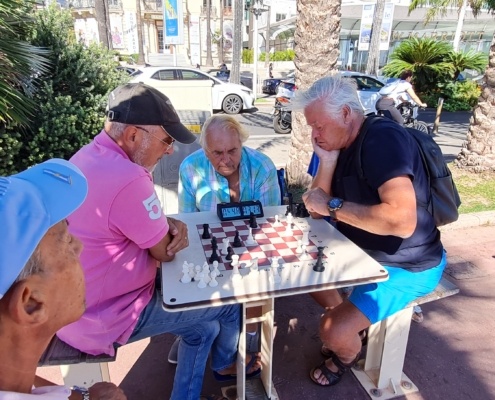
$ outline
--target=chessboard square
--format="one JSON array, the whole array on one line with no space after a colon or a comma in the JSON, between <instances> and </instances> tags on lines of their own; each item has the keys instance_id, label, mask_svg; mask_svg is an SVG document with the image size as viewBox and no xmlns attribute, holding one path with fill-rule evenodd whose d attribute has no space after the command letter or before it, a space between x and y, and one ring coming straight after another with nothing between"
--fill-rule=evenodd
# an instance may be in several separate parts
<instances>
[{"instance_id":1,"label":"chessboard square","mask_svg":"<svg viewBox=\"0 0 495 400\"><path fill-rule=\"evenodd\" d=\"M268 255L264 252L262 251L257 251L253 252L249 252L249 257L250 255L251 259L256 258L260 259L268 257L266 256Z\"/></svg>"},{"instance_id":2,"label":"chessboard square","mask_svg":"<svg viewBox=\"0 0 495 400\"><path fill-rule=\"evenodd\" d=\"M237 227L233 226L229 226L227 227L223 227L223 231L226 232L233 232L235 233L237 231Z\"/></svg>"},{"instance_id":3,"label":"chessboard square","mask_svg":"<svg viewBox=\"0 0 495 400\"><path fill-rule=\"evenodd\" d=\"M273 229L277 232L284 232L286 229L286 224L283 223L282 225L277 227L273 227Z\"/></svg>"},{"instance_id":4,"label":"chessboard square","mask_svg":"<svg viewBox=\"0 0 495 400\"><path fill-rule=\"evenodd\" d=\"M274 248L277 249L287 249L288 247L286 243L284 242L280 243L273 243Z\"/></svg>"},{"instance_id":5,"label":"chessboard square","mask_svg":"<svg viewBox=\"0 0 495 400\"><path fill-rule=\"evenodd\" d=\"M260 246L265 245L272 244L272 241L269 239L268 238L264 239L259 239L257 238L255 239Z\"/></svg>"},{"instance_id":6,"label":"chessboard square","mask_svg":"<svg viewBox=\"0 0 495 400\"><path fill-rule=\"evenodd\" d=\"M298 239L295 237L291 235L286 235L288 236L284 236L283 238L285 242L296 242L297 244Z\"/></svg>"},{"instance_id":7,"label":"chessboard square","mask_svg":"<svg viewBox=\"0 0 495 400\"><path fill-rule=\"evenodd\" d=\"M286 241L288 242L284 242L286 247L293 249L297 248L299 243L298 242L300 241Z\"/></svg>"},{"instance_id":8,"label":"chessboard square","mask_svg":"<svg viewBox=\"0 0 495 400\"><path fill-rule=\"evenodd\" d=\"M218 268L216 268L220 271L226 271L227 269L226 265L224 264L226 263L219 263Z\"/></svg>"},{"instance_id":9,"label":"chessboard square","mask_svg":"<svg viewBox=\"0 0 495 400\"><path fill-rule=\"evenodd\" d=\"M276 250L275 246L273 244L269 243L269 244L260 245L261 250L267 252L265 251L269 251Z\"/></svg>"},{"instance_id":10,"label":"chessboard square","mask_svg":"<svg viewBox=\"0 0 495 400\"><path fill-rule=\"evenodd\" d=\"M233 247L234 253L240 255L244 253L248 252L246 247L242 246L243 247Z\"/></svg>"},{"instance_id":11,"label":"chessboard square","mask_svg":"<svg viewBox=\"0 0 495 400\"><path fill-rule=\"evenodd\" d=\"M317 252L309 252L308 254L307 252L307 256L306 254L307 259L313 259L313 260L318 258L318 256Z\"/></svg>"},{"instance_id":12,"label":"chessboard square","mask_svg":"<svg viewBox=\"0 0 495 400\"><path fill-rule=\"evenodd\" d=\"M289 256L294 255L294 253L292 249L287 249L288 248L284 249L279 249L277 250L280 255L280 256L284 257L285 256Z\"/></svg>"},{"instance_id":13,"label":"chessboard square","mask_svg":"<svg viewBox=\"0 0 495 400\"><path fill-rule=\"evenodd\" d=\"M285 242L281 237L277 235L277 237L271 238L270 237L270 241L272 244L285 243Z\"/></svg>"},{"instance_id":14,"label":"chessboard square","mask_svg":"<svg viewBox=\"0 0 495 400\"><path fill-rule=\"evenodd\" d=\"M299 238L302 239L302 231L301 231L297 229L293 229L292 232L294 236Z\"/></svg>"},{"instance_id":15,"label":"chessboard square","mask_svg":"<svg viewBox=\"0 0 495 400\"><path fill-rule=\"evenodd\" d=\"M275 250L268 250L264 252L265 256L269 258L276 257L280 257L280 254L278 250L274 249Z\"/></svg>"},{"instance_id":16,"label":"chessboard square","mask_svg":"<svg viewBox=\"0 0 495 400\"><path fill-rule=\"evenodd\" d=\"M264 231L265 235L269 238L274 238L279 237L279 233L274 231L270 232Z\"/></svg>"},{"instance_id":17,"label":"chessboard square","mask_svg":"<svg viewBox=\"0 0 495 400\"><path fill-rule=\"evenodd\" d=\"M270 260L268 258L264 257L265 258L258 258L258 267L269 266L270 264Z\"/></svg>"},{"instance_id":18,"label":"chessboard square","mask_svg":"<svg viewBox=\"0 0 495 400\"><path fill-rule=\"evenodd\" d=\"M211 234L215 234L220 233L224 231L224 228L222 227L214 227L210 228L210 230Z\"/></svg>"},{"instance_id":19,"label":"chessboard square","mask_svg":"<svg viewBox=\"0 0 495 400\"><path fill-rule=\"evenodd\" d=\"M285 263L294 263L299 262L299 257L298 259L297 255L291 254L293 255L287 255L283 256L283 259Z\"/></svg>"}]
</instances>

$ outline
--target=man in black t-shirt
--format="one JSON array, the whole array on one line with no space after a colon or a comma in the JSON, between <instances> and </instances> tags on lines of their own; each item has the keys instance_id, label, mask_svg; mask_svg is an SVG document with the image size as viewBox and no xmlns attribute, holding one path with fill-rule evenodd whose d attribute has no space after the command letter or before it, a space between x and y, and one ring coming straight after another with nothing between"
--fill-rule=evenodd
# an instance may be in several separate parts
<instances>
[{"instance_id":1,"label":"man in black t-shirt","mask_svg":"<svg viewBox=\"0 0 495 400\"><path fill-rule=\"evenodd\" d=\"M359 332L402 309L413 300L432 291L438 283L446 264L445 254L440 239L440 234L427 210L419 206L420 202L426 203L429 188L427 178L417 146L406 130L391 120L381 119L367 129L368 120L365 116L353 82L337 76L329 76L316 81L307 91L298 93L292 103L294 108L304 110L307 123L312 128L311 137L314 150L319 159L319 165L310 190L303 195L303 202L313 218L328 216L335 220L337 229L358 245L388 270L389 280L381 283L356 286L349 298L343 301L336 291L319 292L312 297L326 308L320 324L320 336L329 359L311 371L311 380L323 386L333 385L339 382L343 373L359 359L361 344ZM366 136L359 135L367 128ZM359 167L358 156L362 167L362 175Z\"/></svg>"}]
</instances>

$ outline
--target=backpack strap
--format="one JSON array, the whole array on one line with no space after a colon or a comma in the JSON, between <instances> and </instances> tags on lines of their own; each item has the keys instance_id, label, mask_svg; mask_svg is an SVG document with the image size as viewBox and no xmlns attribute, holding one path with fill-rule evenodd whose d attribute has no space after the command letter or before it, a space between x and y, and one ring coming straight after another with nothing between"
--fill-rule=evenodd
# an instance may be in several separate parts
<instances>
[{"instance_id":1,"label":"backpack strap","mask_svg":"<svg viewBox=\"0 0 495 400\"><path fill-rule=\"evenodd\" d=\"M357 141L356 153L358 154L357 159L357 167L358 175L361 180L366 180L364 175L364 171L362 167L362 146L366 135L370 127L378 120L382 120L384 118L373 114L369 114L366 118L360 130L360 132L357 138L358 142Z\"/></svg>"}]
</instances>

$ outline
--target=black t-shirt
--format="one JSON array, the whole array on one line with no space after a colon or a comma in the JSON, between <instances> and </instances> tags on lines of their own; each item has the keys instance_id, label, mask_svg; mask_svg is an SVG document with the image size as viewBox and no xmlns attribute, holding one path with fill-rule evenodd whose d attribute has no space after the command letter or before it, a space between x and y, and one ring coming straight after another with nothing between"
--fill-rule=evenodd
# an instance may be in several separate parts
<instances>
[{"instance_id":1,"label":"black t-shirt","mask_svg":"<svg viewBox=\"0 0 495 400\"><path fill-rule=\"evenodd\" d=\"M429 189L426 174L417 145L408 132L394 121L382 119L370 126L364 139L359 135L351 146L340 153L332 185L333 196L342 198L347 201L368 205L375 205L381 203L377 189L388 180L403 175L409 176L412 180L417 199L426 204ZM400 267L414 271L420 271L434 267L440 263L443 249L440 239L440 234L430 213L418 205L417 210L417 226L412 236L406 239L394 236L377 235L338 221L337 228L345 235L381 264ZM361 156L362 176L359 171L359 167L357 150L362 140Z\"/></svg>"}]
</instances>

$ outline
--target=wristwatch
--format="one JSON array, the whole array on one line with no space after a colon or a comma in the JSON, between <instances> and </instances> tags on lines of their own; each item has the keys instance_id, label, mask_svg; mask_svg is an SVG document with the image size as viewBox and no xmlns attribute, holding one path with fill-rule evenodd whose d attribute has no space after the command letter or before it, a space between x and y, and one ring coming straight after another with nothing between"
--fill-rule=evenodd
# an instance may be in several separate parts
<instances>
[{"instance_id":1,"label":"wristwatch","mask_svg":"<svg viewBox=\"0 0 495 400\"><path fill-rule=\"evenodd\" d=\"M70 389L74 392L81 394L82 398L82 400L90 400L90 396L89 392L86 388L77 386L74 386Z\"/></svg>"},{"instance_id":2,"label":"wristwatch","mask_svg":"<svg viewBox=\"0 0 495 400\"><path fill-rule=\"evenodd\" d=\"M327 205L329 212L330 217L335 220L337 220L336 214L336 210L337 211L342 208L344 201L343 199L335 197L333 197L328 201Z\"/></svg>"}]
</instances>

